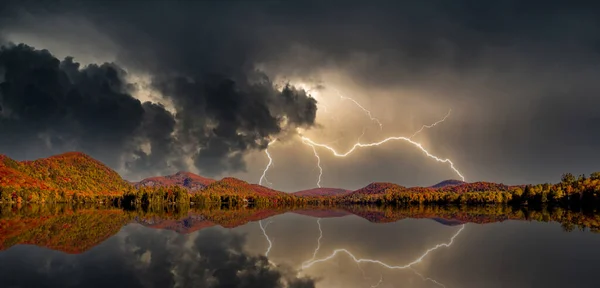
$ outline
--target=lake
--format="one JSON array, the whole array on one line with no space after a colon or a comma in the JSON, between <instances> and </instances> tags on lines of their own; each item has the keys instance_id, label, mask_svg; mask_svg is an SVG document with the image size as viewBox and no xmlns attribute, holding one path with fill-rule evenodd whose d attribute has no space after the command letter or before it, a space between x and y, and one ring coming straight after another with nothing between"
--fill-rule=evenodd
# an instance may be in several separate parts
<instances>
[{"instance_id":1,"label":"lake","mask_svg":"<svg viewBox=\"0 0 600 288\"><path fill-rule=\"evenodd\" d=\"M152 209L141 212L102 207L5 207L1 210L0 233L0 287L383 287L598 287L595 272L600 270L600 234L591 231L597 231L597 214L557 209L530 211L523 208L491 207L478 208L408 207L402 208L358 207L198 209Z\"/></svg>"}]
</instances>

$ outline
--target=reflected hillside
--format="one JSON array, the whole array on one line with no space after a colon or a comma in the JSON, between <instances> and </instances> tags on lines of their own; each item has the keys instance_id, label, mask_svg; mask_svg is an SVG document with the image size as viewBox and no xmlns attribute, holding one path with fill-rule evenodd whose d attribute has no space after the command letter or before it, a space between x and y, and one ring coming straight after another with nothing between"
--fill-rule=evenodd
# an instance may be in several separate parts
<instances>
[{"instance_id":1,"label":"reflected hillside","mask_svg":"<svg viewBox=\"0 0 600 288\"><path fill-rule=\"evenodd\" d=\"M30 244L68 253L81 253L99 244L118 232L130 219L126 213L121 209L105 207L81 207L59 206L28 206L24 207L1 208L0 231L0 250L4 250L16 245Z\"/></svg>"},{"instance_id":2,"label":"reflected hillside","mask_svg":"<svg viewBox=\"0 0 600 288\"><path fill-rule=\"evenodd\" d=\"M205 206L151 206L131 210L107 206L32 205L20 206L0 207L0 250L4 250L16 245L34 245L68 253L81 253L101 243L115 234L126 224L136 223L149 228L171 230L181 234L187 234L215 226L233 228L285 213L293 213L316 218L330 218L352 216L357 216L374 223L388 223L410 218L423 219L430 219L444 225L452 226L466 223L485 224L510 220L527 221L554 222L560 223L565 231L580 230L600 231L600 215L594 211L581 211L550 207L474 206L433 206L429 205L411 206L368 206L362 205L340 206L239 207Z\"/></svg>"}]
</instances>

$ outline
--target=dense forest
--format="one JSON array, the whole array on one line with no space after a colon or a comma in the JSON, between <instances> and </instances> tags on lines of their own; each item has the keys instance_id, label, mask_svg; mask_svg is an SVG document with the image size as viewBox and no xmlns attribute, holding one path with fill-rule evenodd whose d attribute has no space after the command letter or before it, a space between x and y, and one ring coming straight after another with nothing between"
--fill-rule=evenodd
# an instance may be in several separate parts
<instances>
[{"instance_id":1,"label":"dense forest","mask_svg":"<svg viewBox=\"0 0 600 288\"><path fill-rule=\"evenodd\" d=\"M326 193L319 195L319 190L315 189L309 193L285 193L230 177L215 181L207 182L193 189L182 185L167 186L163 185L150 186L136 185L121 178L119 174L87 155L76 152L72 152L33 161L16 161L0 154L0 203L111 203L121 205L174 204L185 204L212 203L243 206L250 205L336 205L341 203L364 204L469 204L473 205L488 204L539 205L547 204L593 206L600 205L600 171L587 176L581 175L577 177L569 173L564 174L558 183L548 183L533 185L518 185L512 186L496 183L482 182L466 183L458 181L446 181L431 187L406 187L391 183L372 183L361 189L338 194Z\"/></svg>"}]
</instances>

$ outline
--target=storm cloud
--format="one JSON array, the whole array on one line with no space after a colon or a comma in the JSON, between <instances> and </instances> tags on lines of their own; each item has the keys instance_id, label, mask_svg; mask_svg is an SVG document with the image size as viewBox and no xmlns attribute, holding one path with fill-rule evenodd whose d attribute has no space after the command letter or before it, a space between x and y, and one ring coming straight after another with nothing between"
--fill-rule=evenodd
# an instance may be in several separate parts
<instances>
[{"instance_id":1,"label":"storm cloud","mask_svg":"<svg viewBox=\"0 0 600 288\"><path fill-rule=\"evenodd\" d=\"M48 49L61 60L68 55L85 64L111 63L124 82L125 93L152 103L142 105L143 116L127 115L124 125L105 138L98 134L83 136L63 127L40 134L10 132L13 146L2 145L2 152L17 158L49 155L51 151L35 153L38 143L56 143L54 147L75 145L80 138L90 139L88 151L101 160L146 175L193 167L207 176L229 174L249 180L260 178L264 162L247 164L251 151L262 151L270 138L284 137L296 127L314 127L308 133L327 143L339 141L338 149L348 148L366 129L361 141L378 141L390 135L410 135L422 125L432 123L452 109L450 120L419 135L418 139L437 156L451 158L469 181L483 180L510 183L557 181L563 172L588 173L598 169L600 139L597 127L600 103L598 79L600 75L600 6L592 2L536 1L503 1L495 3L432 0L424 1L282 1L152 1L142 4L137 1L102 2L90 1L8 1L0 13L0 38ZM350 159L340 159L321 152L324 173L322 185L355 189L374 181L389 181L408 185L428 185L457 176L444 165L425 159L421 152L400 144L353 154ZM278 179L273 188L291 191L314 186L314 162L308 149L300 144L285 152L273 147L276 167L268 179ZM384 129L372 125L357 107L338 101L334 88L358 100L382 121ZM299 86L284 90L280 79L320 86L319 109ZM91 141L95 136L117 148L95 150ZM120 136L134 125L138 125L133 137ZM138 131L151 129L151 136Z\"/></svg>"},{"instance_id":2,"label":"storm cloud","mask_svg":"<svg viewBox=\"0 0 600 288\"><path fill-rule=\"evenodd\" d=\"M24 44L9 44L0 48L0 66L3 72L0 87L1 136L0 148L18 158L38 157L67 150L81 150L99 158L115 168L124 163L126 169L135 171L162 170L172 167L179 170L185 169L184 157L192 158L200 171L212 176L224 170L233 171L246 168L241 156L249 150L264 150L271 138L293 131L297 127L309 128L314 124L316 113L316 101L303 91L286 85L279 90L265 75L258 82L238 82L220 75L189 77L176 77L154 81L155 87L174 102L177 111L174 115L161 104L141 101L131 96L137 85L126 81L127 72L114 63L92 64L83 67L69 56L61 62L47 50L38 50Z\"/></svg>"}]
</instances>

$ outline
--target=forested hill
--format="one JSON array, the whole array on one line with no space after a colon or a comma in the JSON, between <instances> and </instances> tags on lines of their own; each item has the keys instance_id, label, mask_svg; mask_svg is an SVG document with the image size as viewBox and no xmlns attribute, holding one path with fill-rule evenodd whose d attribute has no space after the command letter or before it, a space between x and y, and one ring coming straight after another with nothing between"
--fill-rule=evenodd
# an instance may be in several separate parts
<instances>
[{"instance_id":1,"label":"forested hill","mask_svg":"<svg viewBox=\"0 0 600 288\"><path fill-rule=\"evenodd\" d=\"M32 161L17 161L0 154L0 178L3 186L10 186L14 185L28 187L41 187L56 188L79 191L101 192L110 191L122 191L130 187L130 184L126 181L116 172L99 161L85 154L77 152L68 152L66 153Z\"/></svg>"},{"instance_id":2,"label":"forested hill","mask_svg":"<svg viewBox=\"0 0 600 288\"><path fill-rule=\"evenodd\" d=\"M32 161L16 161L4 155L0 155L0 185L2 191L13 192L24 190L31 192L39 192L43 194L62 194L85 193L97 195L120 195L132 186L117 173L102 163L85 154L77 152L66 153ZM38 193L29 193L28 197L36 197ZM35 199L23 199L26 200L35 201ZM53 195L44 195L48 197Z\"/></svg>"}]
</instances>

